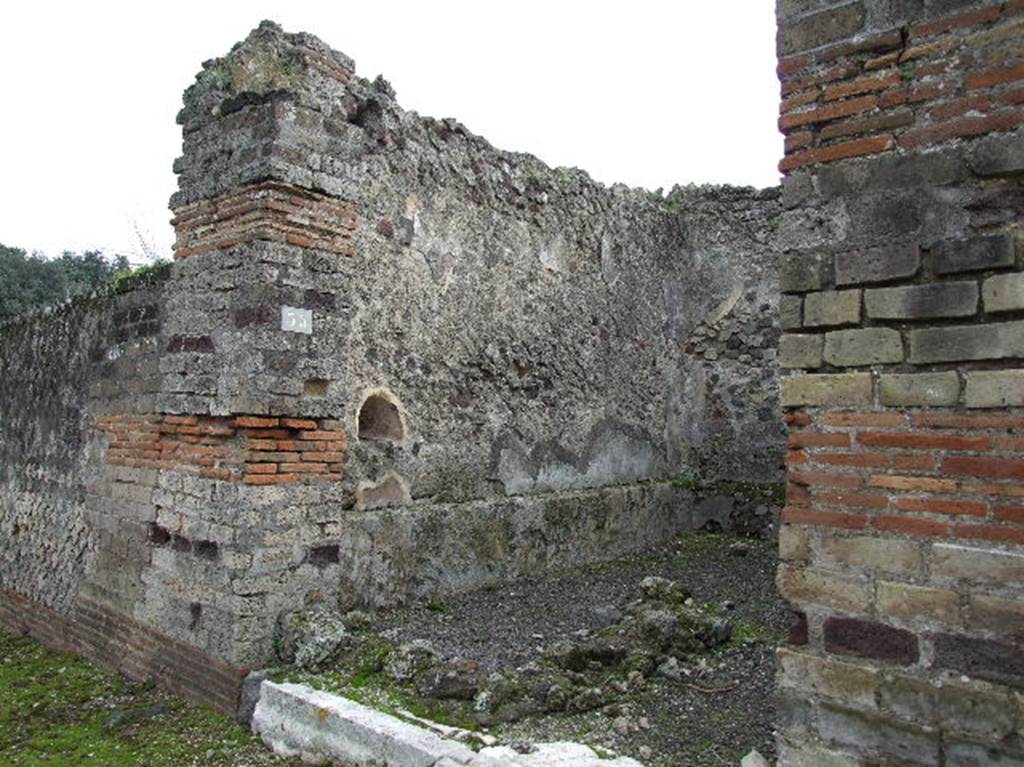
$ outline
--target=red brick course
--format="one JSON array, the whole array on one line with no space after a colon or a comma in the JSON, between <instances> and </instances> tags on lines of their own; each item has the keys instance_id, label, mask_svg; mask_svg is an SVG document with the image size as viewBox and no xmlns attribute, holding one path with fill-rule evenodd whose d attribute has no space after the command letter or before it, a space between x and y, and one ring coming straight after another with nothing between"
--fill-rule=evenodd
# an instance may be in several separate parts
<instances>
[{"instance_id":1,"label":"red brick course","mask_svg":"<svg viewBox=\"0 0 1024 767\"><path fill-rule=\"evenodd\" d=\"M0 591L0 628L9 633L29 636L45 646L60 652L73 652L137 681L153 681L175 692L230 716L237 712L241 683L249 670L233 666L194 647L159 633L95 601L79 596L67 615L34 602L25 596L9 591Z\"/></svg>"},{"instance_id":2,"label":"red brick course","mask_svg":"<svg viewBox=\"0 0 1024 767\"><path fill-rule=\"evenodd\" d=\"M108 435L107 461L112 465L169 470L196 474L205 478L244 482L248 484L283 484L291 482L335 481L342 479L347 455L347 433L337 429L337 422L332 420L330 430L321 428L323 420L245 415L234 416L154 415L136 416L108 416L95 419L95 427Z\"/></svg>"}]
</instances>

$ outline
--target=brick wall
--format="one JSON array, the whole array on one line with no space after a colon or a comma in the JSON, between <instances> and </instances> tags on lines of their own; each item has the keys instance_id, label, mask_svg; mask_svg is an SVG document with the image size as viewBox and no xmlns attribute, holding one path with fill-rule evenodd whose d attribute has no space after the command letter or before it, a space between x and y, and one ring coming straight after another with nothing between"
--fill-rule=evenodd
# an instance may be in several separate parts
<instances>
[{"instance_id":1,"label":"brick wall","mask_svg":"<svg viewBox=\"0 0 1024 767\"><path fill-rule=\"evenodd\" d=\"M29 636L58 652L75 652L138 681L155 682L231 716L237 712L240 687L247 670L235 667L209 655L191 644L176 641L85 597L76 599L69 613L61 613L42 606L22 594L0 590L0 630Z\"/></svg>"},{"instance_id":2,"label":"brick wall","mask_svg":"<svg viewBox=\"0 0 1024 767\"><path fill-rule=\"evenodd\" d=\"M781 765L950 764L1021 764L1024 756L1024 444L1024 242L1021 230L1024 202L1024 2L821 2L779 1L780 128L786 134L781 322L780 363L789 373L781 385L789 433L779 586L798 614L789 646L781 650Z\"/></svg>"},{"instance_id":3,"label":"brick wall","mask_svg":"<svg viewBox=\"0 0 1024 767\"><path fill-rule=\"evenodd\" d=\"M297 482L334 481L342 479L348 445L344 422L331 419L309 419L244 415L231 417L151 414L136 416L103 416L95 420L96 428L107 435L107 461L110 465L186 472L203 478L238 481L256 485L283 484Z\"/></svg>"}]
</instances>

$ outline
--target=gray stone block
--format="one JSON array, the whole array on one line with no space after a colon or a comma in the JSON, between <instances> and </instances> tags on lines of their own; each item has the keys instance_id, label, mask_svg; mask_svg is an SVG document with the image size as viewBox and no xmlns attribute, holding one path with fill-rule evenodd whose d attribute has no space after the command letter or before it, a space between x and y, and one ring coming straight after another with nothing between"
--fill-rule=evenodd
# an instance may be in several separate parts
<instances>
[{"instance_id":1,"label":"gray stone block","mask_svg":"<svg viewBox=\"0 0 1024 767\"><path fill-rule=\"evenodd\" d=\"M792 295L781 295L779 302L779 313L780 325L783 330L788 330L799 329L802 324L802 307L803 301L800 296Z\"/></svg>"},{"instance_id":2,"label":"gray stone block","mask_svg":"<svg viewBox=\"0 0 1024 767\"><path fill-rule=\"evenodd\" d=\"M798 375L787 376L781 381L782 405L789 407L819 405L849 406L871 404L873 396L872 375L864 373Z\"/></svg>"},{"instance_id":3,"label":"gray stone block","mask_svg":"<svg viewBox=\"0 0 1024 767\"><path fill-rule=\"evenodd\" d=\"M965 404L969 407L983 408L990 407L1017 407L1024 406L1024 370L1006 370L1002 371L975 371L966 373Z\"/></svg>"},{"instance_id":4,"label":"gray stone block","mask_svg":"<svg viewBox=\"0 0 1024 767\"><path fill-rule=\"evenodd\" d=\"M784 256L781 266L780 279L780 285L783 293L799 293L819 290L825 286L822 261L819 255L804 253L792 253Z\"/></svg>"},{"instance_id":5,"label":"gray stone block","mask_svg":"<svg viewBox=\"0 0 1024 767\"><path fill-rule=\"evenodd\" d=\"M889 374L880 376L878 386L880 404L888 406L953 406L959 401L960 383L957 373L953 371L931 373Z\"/></svg>"},{"instance_id":6,"label":"gray stone block","mask_svg":"<svg viewBox=\"0 0 1024 767\"><path fill-rule=\"evenodd\" d=\"M978 301L978 288L975 282L949 282L873 289L865 291L865 307L868 317L875 319L922 319L944 317L962 317L974 315L977 311Z\"/></svg>"},{"instance_id":7,"label":"gray stone block","mask_svg":"<svg viewBox=\"0 0 1024 767\"><path fill-rule=\"evenodd\" d=\"M847 324L859 324L861 317L861 290L843 290L841 291L823 291L808 294L805 298L804 305L804 327L816 327L835 326Z\"/></svg>"},{"instance_id":8,"label":"gray stone block","mask_svg":"<svg viewBox=\"0 0 1024 767\"><path fill-rule=\"evenodd\" d=\"M778 38L778 50L781 55L787 55L800 51L821 46L851 37L863 28L866 17L862 2L852 2L837 8L830 9L806 16L790 22L781 28Z\"/></svg>"},{"instance_id":9,"label":"gray stone block","mask_svg":"<svg viewBox=\"0 0 1024 767\"><path fill-rule=\"evenodd\" d=\"M1015 261L1015 249L1013 236L1005 234L942 241L933 246L930 253L932 267L937 274L950 274L1013 266Z\"/></svg>"},{"instance_id":10,"label":"gray stone block","mask_svg":"<svg viewBox=\"0 0 1024 767\"><path fill-rule=\"evenodd\" d=\"M1016 273L991 276L985 280L982 287L983 302L985 311L991 313L1024 310L1024 274Z\"/></svg>"},{"instance_id":11,"label":"gray stone block","mask_svg":"<svg viewBox=\"0 0 1024 767\"><path fill-rule=\"evenodd\" d=\"M1024 356L1024 321L1001 323L989 323L973 325L911 330L909 334L909 362L916 364L923 364L969 360L1001 359Z\"/></svg>"},{"instance_id":12,"label":"gray stone block","mask_svg":"<svg viewBox=\"0 0 1024 767\"><path fill-rule=\"evenodd\" d=\"M830 364L841 367L848 367L902 362L904 358L902 338L899 332L890 328L864 328L858 329L834 331L826 334L824 360Z\"/></svg>"},{"instance_id":13,"label":"gray stone block","mask_svg":"<svg viewBox=\"0 0 1024 767\"><path fill-rule=\"evenodd\" d=\"M785 334L780 338L779 353L779 365L784 368L796 368L811 369L821 367L824 342L824 336L819 334Z\"/></svg>"},{"instance_id":14,"label":"gray stone block","mask_svg":"<svg viewBox=\"0 0 1024 767\"><path fill-rule=\"evenodd\" d=\"M1024 173L1024 131L1018 131L1013 134L1000 136L996 135L989 136L975 143L967 154L967 161L972 171L981 176L998 176Z\"/></svg>"},{"instance_id":15,"label":"gray stone block","mask_svg":"<svg viewBox=\"0 0 1024 767\"><path fill-rule=\"evenodd\" d=\"M846 285L880 283L911 277L916 274L920 266L920 252L916 244L901 244L889 246L841 253L835 255L835 277L837 285Z\"/></svg>"}]
</instances>

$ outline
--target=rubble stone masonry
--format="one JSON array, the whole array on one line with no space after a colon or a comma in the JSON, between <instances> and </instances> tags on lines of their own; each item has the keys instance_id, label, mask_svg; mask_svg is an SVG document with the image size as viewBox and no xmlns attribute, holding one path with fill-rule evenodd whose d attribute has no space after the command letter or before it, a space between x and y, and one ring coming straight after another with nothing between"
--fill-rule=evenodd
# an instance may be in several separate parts
<instances>
[{"instance_id":1,"label":"rubble stone masonry","mask_svg":"<svg viewBox=\"0 0 1024 767\"><path fill-rule=\"evenodd\" d=\"M612 558L706 524L763 529L772 522L767 500L782 484L784 444L777 373L780 191L721 187L677 188L668 195L595 183L582 170L549 168L535 158L496 149L456 121L425 118L401 108L388 82L358 78L352 61L307 34L290 34L267 21L224 57L208 61L184 96L178 193L170 200L177 237L174 263L148 280L0 327L0 623L231 710L244 670L274 662L278 627L294 613L315 604L344 609L420 599L555 567Z\"/></svg>"},{"instance_id":2,"label":"rubble stone masonry","mask_svg":"<svg viewBox=\"0 0 1024 767\"><path fill-rule=\"evenodd\" d=\"M1024 2L780 0L778 48L782 95L780 127L786 135L783 186L781 338L782 400L789 429L786 504L780 536L779 588L798 613L790 644L780 651L780 765L1024 765L1024 368Z\"/></svg>"}]
</instances>

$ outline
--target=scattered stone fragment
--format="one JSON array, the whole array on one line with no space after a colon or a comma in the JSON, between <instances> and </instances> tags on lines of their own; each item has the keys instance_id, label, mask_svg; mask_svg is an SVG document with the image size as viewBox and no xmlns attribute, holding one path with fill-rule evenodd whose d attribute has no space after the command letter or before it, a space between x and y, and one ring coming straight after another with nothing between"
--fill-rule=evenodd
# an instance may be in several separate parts
<instances>
[{"instance_id":1,"label":"scattered stone fragment","mask_svg":"<svg viewBox=\"0 0 1024 767\"><path fill-rule=\"evenodd\" d=\"M753 750L741 759L740 767L769 767L769 763L757 750Z\"/></svg>"}]
</instances>

